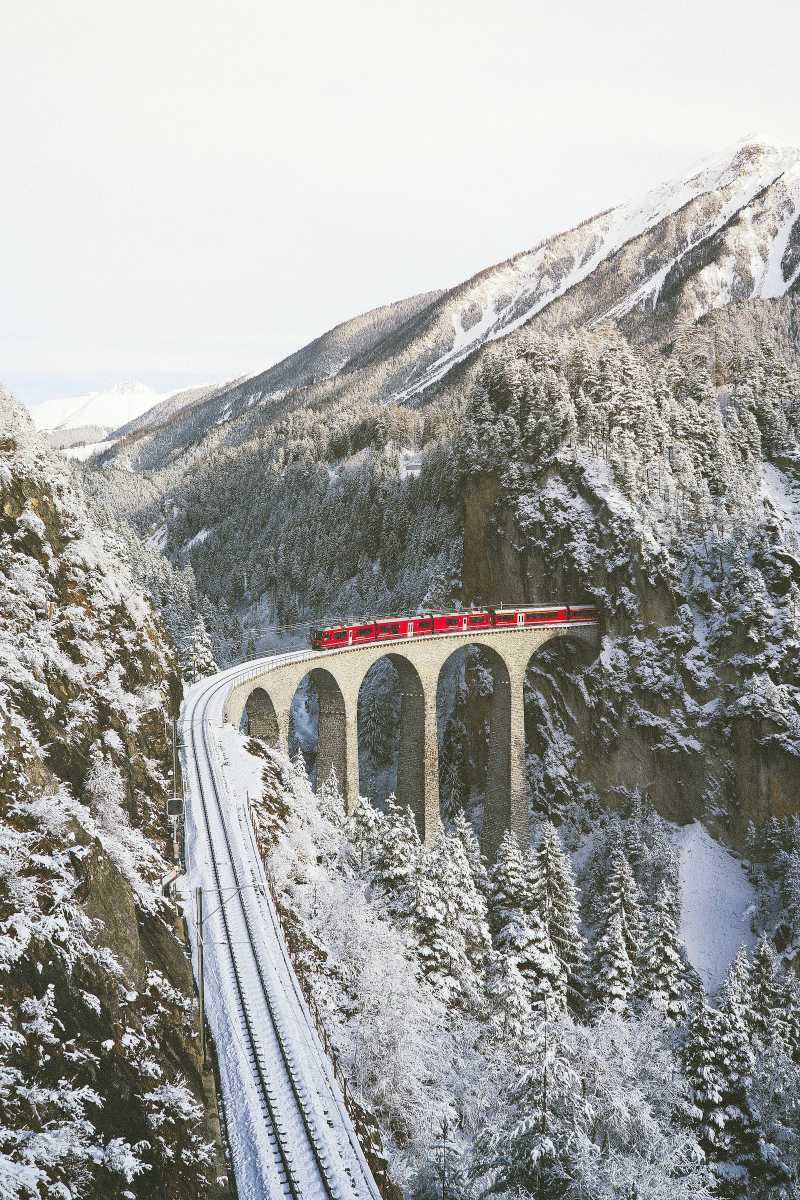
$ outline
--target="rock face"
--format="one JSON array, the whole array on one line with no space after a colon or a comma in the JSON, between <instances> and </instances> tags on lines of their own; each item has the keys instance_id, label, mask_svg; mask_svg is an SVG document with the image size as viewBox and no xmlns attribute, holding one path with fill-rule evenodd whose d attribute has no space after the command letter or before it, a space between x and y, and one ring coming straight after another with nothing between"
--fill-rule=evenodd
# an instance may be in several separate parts
<instances>
[{"instance_id":1,"label":"rock face","mask_svg":"<svg viewBox=\"0 0 800 1200\"><path fill-rule=\"evenodd\" d=\"M798 811L800 760L781 743L779 722L744 715L733 720L728 728L696 722L684 743L666 744L663 731L674 717L675 696L661 691L660 683L641 670L650 656L662 671L674 672L673 684L677 690L684 648L674 642L679 598L665 585L658 588L636 571L639 607L635 623L624 614L608 614L604 628L606 649L615 646L609 665L562 645L532 664L527 710L527 738L534 759L541 763L561 749L562 734L570 743L569 753L561 761L571 773L570 787L559 798L554 779L543 779L543 789L557 806L584 788L592 789L605 804L613 806L636 790L649 796L662 816L684 823L701 815L725 840L743 848L748 825ZM521 531L497 477L486 473L471 481L465 493L464 587L466 601L529 599L546 604L567 598L581 601L609 583L607 575L586 579L567 555L559 558L530 546L532 530ZM722 659L704 688L694 689L693 700L700 709L720 707L736 681ZM606 514L596 502L595 517L601 545ZM576 486L568 465L558 477ZM626 717L632 707L638 719Z\"/></svg>"},{"instance_id":2,"label":"rock face","mask_svg":"<svg viewBox=\"0 0 800 1200\"><path fill-rule=\"evenodd\" d=\"M800 641L797 622L800 489L792 415L797 376L794 344L796 301L786 300L751 328L747 312L719 314L682 339L665 360L644 360L617 339L531 340L521 355L504 354L487 363L464 420L464 600L549 602L592 599L604 612L604 649L593 661L564 644L530 662L527 701L530 791L533 808L552 812L593 795L604 804L626 803L634 790L649 796L664 816L681 821L700 817L728 841L743 846L749 825L797 812L800 781ZM788 417L778 417L774 403L785 404ZM690 412L692 390L701 404Z\"/></svg>"},{"instance_id":3,"label":"rock face","mask_svg":"<svg viewBox=\"0 0 800 1200\"><path fill-rule=\"evenodd\" d=\"M149 603L137 588L112 537L94 528L64 463L45 448L24 412L3 395L0 404L0 816L3 868L0 884L0 953L3 1101L0 1111L0 1155L8 1155L10 1178L74 1196L217 1197L229 1194L213 1091L200 1066L192 975L174 905L161 897L160 880L168 869L165 813L170 757L166 720L176 701L173 660Z\"/></svg>"}]
</instances>

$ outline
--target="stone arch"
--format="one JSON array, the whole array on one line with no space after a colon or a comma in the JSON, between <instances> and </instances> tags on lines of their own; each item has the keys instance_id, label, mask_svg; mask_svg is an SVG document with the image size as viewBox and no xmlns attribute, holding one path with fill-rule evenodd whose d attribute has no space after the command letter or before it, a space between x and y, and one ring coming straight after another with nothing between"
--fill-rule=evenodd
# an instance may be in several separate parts
<instances>
[{"instance_id":1,"label":"stone arch","mask_svg":"<svg viewBox=\"0 0 800 1200\"><path fill-rule=\"evenodd\" d=\"M464 653L472 647L479 649L483 660L489 662L493 679L492 691L488 699L489 734L486 767L486 787L481 842L482 851L491 862L506 830L512 827L527 846L527 810L523 818L515 810L519 805L515 803L520 786L519 772L525 767L516 761L514 726L521 716L522 702L521 688L512 687L512 675L503 654L487 642L463 643L454 649L442 663L438 674L436 692L437 710L441 681L455 655Z\"/></svg>"},{"instance_id":2,"label":"stone arch","mask_svg":"<svg viewBox=\"0 0 800 1200\"><path fill-rule=\"evenodd\" d=\"M348 796L347 712L344 694L335 676L327 668L313 667L298 681L293 696L307 678L315 689L318 701L317 744L315 770L315 777L317 788L328 779L331 769L335 771L342 797Z\"/></svg>"},{"instance_id":3,"label":"stone arch","mask_svg":"<svg viewBox=\"0 0 800 1200\"><path fill-rule=\"evenodd\" d=\"M272 699L263 687L255 687L249 694L244 706L243 715L246 714L250 736L260 738L273 748L280 748L280 730L275 708Z\"/></svg>"},{"instance_id":4,"label":"stone arch","mask_svg":"<svg viewBox=\"0 0 800 1200\"><path fill-rule=\"evenodd\" d=\"M360 683L359 694L372 669L380 663L387 661L391 663L397 675L400 699L398 729L396 796L398 803L412 808L421 838L430 835L426 812L426 690L418 669L405 655L389 651L370 664ZM432 768L437 769L435 761Z\"/></svg>"}]
</instances>

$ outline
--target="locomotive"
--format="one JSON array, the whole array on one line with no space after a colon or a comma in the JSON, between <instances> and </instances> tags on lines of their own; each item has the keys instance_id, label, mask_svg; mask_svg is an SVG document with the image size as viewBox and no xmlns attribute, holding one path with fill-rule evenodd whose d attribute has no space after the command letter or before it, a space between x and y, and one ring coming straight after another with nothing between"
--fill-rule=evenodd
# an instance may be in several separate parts
<instances>
[{"instance_id":1,"label":"locomotive","mask_svg":"<svg viewBox=\"0 0 800 1200\"><path fill-rule=\"evenodd\" d=\"M550 624L593 622L598 618L596 606L583 604L546 607L492 607L448 613L435 613L398 617L389 617L352 624L314 629L311 633L311 647L315 650L327 650L384 641L418 638L432 635L455 634L492 629L518 629Z\"/></svg>"}]
</instances>

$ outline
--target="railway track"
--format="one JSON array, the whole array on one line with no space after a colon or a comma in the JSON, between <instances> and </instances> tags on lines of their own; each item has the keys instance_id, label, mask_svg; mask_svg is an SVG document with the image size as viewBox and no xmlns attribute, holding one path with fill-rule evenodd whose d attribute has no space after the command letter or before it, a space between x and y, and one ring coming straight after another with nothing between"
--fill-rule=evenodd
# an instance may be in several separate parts
<instances>
[{"instance_id":1,"label":"railway track","mask_svg":"<svg viewBox=\"0 0 800 1200\"><path fill-rule=\"evenodd\" d=\"M285 1197L291 1200L380 1200L380 1194L365 1160L328 1061L315 1030L285 948L260 861L247 822L234 819L236 814L215 756L214 721L222 697L241 671L235 668L212 680L191 702L183 723L188 788L187 865L192 881L201 880L210 905L204 942L214 946L207 986L210 1019L217 1044L226 1117L240 1197ZM271 665L293 660L296 655L279 655Z\"/></svg>"}]
</instances>

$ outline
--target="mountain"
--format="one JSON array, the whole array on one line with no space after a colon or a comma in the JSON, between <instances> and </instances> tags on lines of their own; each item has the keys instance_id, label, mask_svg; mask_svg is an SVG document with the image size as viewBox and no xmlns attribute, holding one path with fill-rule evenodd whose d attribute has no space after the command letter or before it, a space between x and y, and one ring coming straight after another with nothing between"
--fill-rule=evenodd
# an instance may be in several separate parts
<instances>
[{"instance_id":1,"label":"mountain","mask_svg":"<svg viewBox=\"0 0 800 1200\"><path fill-rule=\"evenodd\" d=\"M36 429L49 433L50 445L68 446L81 442L100 442L116 429L127 424L164 399L163 395L142 383L120 383L100 391L91 391L82 396L59 397L37 405L30 410Z\"/></svg>"},{"instance_id":2,"label":"mountain","mask_svg":"<svg viewBox=\"0 0 800 1200\"><path fill-rule=\"evenodd\" d=\"M151 444L121 445L115 452L150 469L212 430L239 417L263 424L296 407L360 402L363 398L419 406L463 389L461 379L479 350L524 328L552 331L614 323L636 344L666 344L677 330L730 303L778 298L797 291L800 284L800 149L747 140L633 200L613 207L449 289L393 303L343 323L261 374L213 390L203 401L172 417L160 450Z\"/></svg>"}]
</instances>

